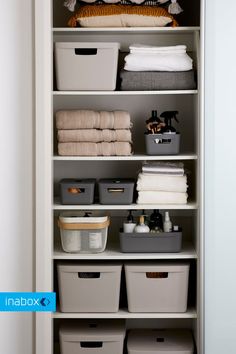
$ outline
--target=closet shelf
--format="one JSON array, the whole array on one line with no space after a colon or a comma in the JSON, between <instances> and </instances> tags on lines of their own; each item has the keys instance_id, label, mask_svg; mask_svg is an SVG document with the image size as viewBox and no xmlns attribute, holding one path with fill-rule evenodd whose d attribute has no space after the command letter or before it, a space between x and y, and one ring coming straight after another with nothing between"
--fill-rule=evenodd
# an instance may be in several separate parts
<instances>
[{"instance_id":1,"label":"closet shelf","mask_svg":"<svg viewBox=\"0 0 236 354\"><path fill-rule=\"evenodd\" d=\"M196 309L192 307L188 309L186 313L132 313L125 309L121 309L116 313L63 313L59 311L52 313L52 317L58 319L87 319L91 318L96 319L188 319L197 318Z\"/></svg>"},{"instance_id":2,"label":"closet shelf","mask_svg":"<svg viewBox=\"0 0 236 354\"><path fill-rule=\"evenodd\" d=\"M83 96L87 95L102 96L106 95L107 96L126 96L131 95L129 96L140 95L138 96L147 95L191 95L198 94L198 90L170 90L140 91L120 91L116 90L118 91L53 91L53 95L56 96Z\"/></svg>"},{"instance_id":3,"label":"closet shelf","mask_svg":"<svg viewBox=\"0 0 236 354\"><path fill-rule=\"evenodd\" d=\"M56 161L143 161L156 160L154 161L161 160L197 160L198 158L197 154L184 154L174 155L154 156L142 154L136 154L138 155L124 156L59 156L57 155L53 156L53 160Z\"/></svg>"},{"instance_id":4,"label":"closet shelf","mask_svg":"<svg viewBox=\"0 0 236 354\"><path fill-rule=\"evenodd\" d=\"M191 26L187 27L188 26L184 27L122 27L112 28L108 27L100 28L102 27L96 28L79 28L59 27L55 27L52 29L55 34L72 34L87 33L85 32L92 33L101 33L103 32L108 33L112 32L121 34L132 33L141 33L145 34L152 33L156 34L159 33L163 34L166 33L172 33L176 34L181 33L191 33L200 31L200 27L198 26Z\"/></svg>"},{"instance_id":5,"label":"closet shelf","mask_svg":"<svg viewBox=\"0 0 236 354\"><path fill-rule=\"evenodd\" d=\"M166 210L186 210L197 209L199 205L195 202L190 202L186 204L141 204L119 205L104 205L100 204L82 205L64 205L60 204L59 200L57 198L53 207L54 210L151 210L155 209Z\"/></svg>"},{"instance_id":6,"label":"closet shelf","mask_svg":"<svg viewBox=\"0 0 236 354\"><path fill-rule=\"evenodd\" d=\"M63 260L79 260L77 261L86 260L148 260L153 259L151 260L170 259L197 259L197 255L191 243L185 243L181 252L179 253L121 253L119 250L119 245L113 247L108 245L107 249L103 253L89 254L84 254L66 253L62 251L60 244L55 245L55 250L53 255L53 259L58 260L58 259Z\"/></svg>"}]
</instances>

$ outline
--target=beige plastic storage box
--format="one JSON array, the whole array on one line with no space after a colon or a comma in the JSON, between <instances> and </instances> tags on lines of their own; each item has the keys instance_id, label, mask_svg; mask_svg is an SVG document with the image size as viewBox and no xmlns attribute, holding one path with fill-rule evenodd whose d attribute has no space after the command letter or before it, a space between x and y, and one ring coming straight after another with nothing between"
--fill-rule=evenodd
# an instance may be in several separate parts
<instances>
[{"instance_id":1,"label":"beige plastic storage box","mask_svg":"<svg viewBox=\"0 0 236 354\"><path fill-rule=\"evenodd\" d=\"M128 336L127 346L128 350L128 354L186 354L193 354L194 350L194 345L192 335L189 330L158 330L138 329L136 330L131 330Z\"/></svg>"},{"instance_id":2,"label":"beige plastic storage box","mask_svg":"<svg viewBox=\"0 0 236 354\"><path fill-rule=\"evenodd\" d=\"M57 264L60 305L61 312L79 312L83 313L86 312L90 313L109 312L117 312L119 308L120 286L122 264L118 263L91 263L66 262Z\"/></svg>"},{"instance_id":3,"label":"beige plastic storage box","mask_svg":"<svg viewBox=\"0 0 236 354\"><path fill-rule=\"evenodd\" d=\"M125 265L125 271L128 302L128 311L133 312L186 312L187 308L188 288L189 264L183 263L157 263L147 263L143 264L137 263L132 263Z\"/></svg>"},{"instance_id":4,"label":"beige plastic storage box","mask_svg":"<svg viewBox=\"0 0 236 354\"><path fill-rule=\"evenodd\" d=\"M57 42L55 45L55 61L56 67L57 89L60 90L115 90L116 86L118 55L120 44L118 43L109 43L93 42L89 43L81 42Z\"/></svg>"},{"instance_id":5,"label":"beige plastic storage box","mask_svg":"<svg viewBox=\"0 0 236 354\"><path fill-rule=\"evenodd\" d=\"M61 326L59 331L61 354L123 354L123 345L125 334L125 326L123 321L112 321L90 320L86 320L71 324L65 324Z\"/></svg>"},{"instance_id":6,"label":"beige plastic storage box","mask_svg":"<svg viewBox=\"0 0 236 354\"><path fill-rule=\"evenodd\" d=\"M58 225L60 229L62 247L65 252L74 253L96 253L103 252L106 246L108 229L110 222L109 216L99 217L90 217L80 216L75 213L65 213L59 216Z\"/></svg>"}]
</instances>

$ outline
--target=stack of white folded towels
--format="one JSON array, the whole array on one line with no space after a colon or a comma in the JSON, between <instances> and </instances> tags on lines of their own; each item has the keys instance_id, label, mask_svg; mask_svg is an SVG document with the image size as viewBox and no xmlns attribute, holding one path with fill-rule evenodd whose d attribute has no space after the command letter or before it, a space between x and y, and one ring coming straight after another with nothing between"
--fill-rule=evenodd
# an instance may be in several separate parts
<instances>
[{"instance_id":1,"label":"stack of white folded towels","mask_svg":"<svg viewBox=\"0 0 236 354\"><path fill-rule=\"evenodd\" d=\"M186 45L180 45L163 47L151 46L147 46L138 44L134 44L129 47L130 53L125 58L125 64L124 69L128 71L172 71L176 72L181 71L188 71L193 69L193 61L186 52Z\"/></svg>"},{"instance_id":2,"label":"stack of white folded towels","mask_svg":"<svg viewBox=\"0 0 236 354\"><path fill-rule=\"evenodd\" d=\"M169 163L155 162L153 163L147 163L143 165L142 170L138 177L137 184L138 197L137 202L139 204L186 204L188 196L187 191L188 186L187 183L187 178L184 171L184 167L182 163Z\"/></svg>"}]
</instances>

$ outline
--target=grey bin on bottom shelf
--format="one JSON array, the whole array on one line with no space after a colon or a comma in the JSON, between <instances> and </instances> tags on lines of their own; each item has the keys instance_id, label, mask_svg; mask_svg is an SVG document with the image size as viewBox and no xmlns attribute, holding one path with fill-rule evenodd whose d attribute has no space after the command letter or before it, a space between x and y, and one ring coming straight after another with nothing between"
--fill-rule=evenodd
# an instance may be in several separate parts
<instances>
[{"instance_id":1,"label":"grey bin on bottom shelf","mask_svg":"<svg viewBox=\"0 0 236 354\"><path fill-rule=\"evenodd\" d=\"M121 252L126 252L133 253L137 252L146 253L174 252L180 252L182 247L182 232L175 232L163 233L165 232L154 234L156 233L128 233L120 232L120 246Z\"/></svg>"},{"instance_id":2,"label":"grey bin on bottom shelf","mask_svg":"<svg viewBox=\"0 0 236 354\"><path fill-rule=\"evenodd\" d=\"M129 312L138 312L142 313L145 312L149 313L152 312L181 313L186 312L187 308L188 291L189 263L181 262L176 263L166 262L158 262L151 262L143 264L136 262L130 263L125 265L125 272L127 292L128 306Z\"/></svg>"},{"instance_id":3,"label":"grey bin on bottom shelf","mask_svg":"<svg viewBox=\"0 0 236 354\"><path fill-rule=\"evenodd\" d=\"M59 332L61 354L84 354L85 352L91 354L91 353L96 354L123 354L123 346L125 334L125 323L122 321L86 320L79 321L81 322L65 324L61 325Z\"/></svg>"},{"instance_id":4,"label":"grey bin on bottom shelf","mask_svg":"<svg viewBox=\"0 0 236 354\"><path fill-rule=\"evenodd\" d=\"M146 153L149 155L175 155L179 153L180 149L180 135L181 134L178 133L174 134L145 134Z\"/></svg>"},{"instance_id":5,"label":"grey bin on bottom shelf","mask_svg":"<svg viewBox=\"0 0 236 354\"><path fill-rule=\"evenodd\" d=\"M93 204L94 200L94 192L96 179L63 179L59 182L60 186L60 194L61 204L68 205L75 205L79 204L84 205L88 205Z\"/></svg>"},{"instance_id":6,"label":"grey bin on bottom shelf","mask_svg":"<svg viewBox=\"0 0 236 354\"><path fill-rule=\"evenodd\" d=\"M117 312L119 308L120 286L122 265L116 262L111 264L107 263L73 263L65 262L57 264L59 290L60 308L61 312L98 313Z\"/></svg>"},{"instance_id":7,"label":"grey bin on bottom shelf","mask_svg":"<svg viewBox=\"0 0 236 354\"><path fill-rule=\"evenodd\" d=\"M120 205L125 204L127 205L132 204L133 200L134 189L135 181L134 179L100 179L98 183L99 187L99 200L100 204Z\"/></svg>"},{"instance_id":8,"label":"grey bin on bottom shelf","mask_svg":"<svg viewBox=\"0 0 236 354\"><path fill-rule=\"evenodd\" d=\"M194 344L192 334L189 330L179 329L174 330L166 329L136 329L130 331L128 335L127 346L128 350L128 354L135 354L139 353L146 354L185 354L193 354L194 350Z\"/></svg>"}]
</instances>

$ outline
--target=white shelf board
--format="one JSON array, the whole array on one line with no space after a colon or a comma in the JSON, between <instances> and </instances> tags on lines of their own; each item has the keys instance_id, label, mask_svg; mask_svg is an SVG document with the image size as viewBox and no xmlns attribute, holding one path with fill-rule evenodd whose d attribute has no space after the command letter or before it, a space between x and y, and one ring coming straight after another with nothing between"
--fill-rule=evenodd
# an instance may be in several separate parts
<instances>
[{"instance_id":1,"label":"white shelf board","mask_svg":"<svg viewBox=\"0 0 236 354\"><path fill-rule=\"evenodd\" d=\"M178 253L121 253L119 250L119 245L113 247L108 245L108 247L105 251L101 253L91 254L81 254L69 253L63 252L62 248L61 248L60 244L55 245L55 250L52 258L56 260L116 260L148 260L153 259L151 260L170 259L196 259L197 255L191 243L185 243L183 247L182 251Z\"/></svg>"},{"instance_id":2,"label":"white shelf board","mask_svg":"<svg viewBox=\"0 0 236 354\"><path fill-rule=\"evenodd\" d=\"M190 319L197 318L196 308L190 308L184 313L132 313L125 309L121 309L115 313L63 313L59 311L52 313L52 317L58 319L90 319L88 318L97 319Z\"/></svg>"},{"instance_id":3,"label":"white shelf board","mask_svg":"<svg viewBox=\"0 0 236 354\"><path fill-rule=\"evenodd\" d=\"M137 161L156 160L154 161L161 160L197 160L198 158L199 157L195 154L186 154L172 155L158 156L154 155L136 154L138 155L124 156L53 156L53 160L56 161Z\"/></svg>"},{"instance_id":4,"label":"white shelf board","mask_svg":"<svg viewBox=\"0 0 236 354\"><path fill-rule=\"evenodd\" d=\"M141 204L119 205L104 205L100 204L84 205L64 205L60 204L58 200L56 198L54 206L53 207L54 210L147 210L151 209L172 210L186 210L197 209L198 207L197 203L195 202L190 202L186 204Z\"/></svg>"},{"instance_id":5,"label":"white shelf board","mask_svg":"<svg viewBox=\"0 0 236 354\"><path fill-rule=\"evenodd\" d=\"M87 95L102 96L106 95L113 96L126 96L131 95L129 96L140 95L189 95L198 94L198 90L151 90L147 91L53 91L53 95L56 96L83 96Z\"/></svg>"},{"instance_id":6,"label":"white shelf board","mask_svg":"<svg viewBox=\"0 0 236 354\"><path fill-rule=\"evenodd\" d=\"M196 31L200 31L200 27L198 26L190 26L188 27L119 27L113 28L109 27L87 28L82 28L78 27L74 28L66 27L55 27L52 29L55 34L59 33L63 33L76 34L89 32L90 33L99 33L104 32L108 33L112 32L117 33L125 33L123 34L130 33L174 33L178 34L179 33L192 33Z\"/></svg>"}]
</instances>

